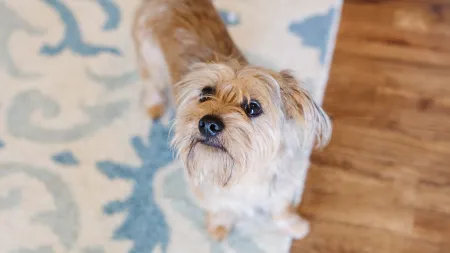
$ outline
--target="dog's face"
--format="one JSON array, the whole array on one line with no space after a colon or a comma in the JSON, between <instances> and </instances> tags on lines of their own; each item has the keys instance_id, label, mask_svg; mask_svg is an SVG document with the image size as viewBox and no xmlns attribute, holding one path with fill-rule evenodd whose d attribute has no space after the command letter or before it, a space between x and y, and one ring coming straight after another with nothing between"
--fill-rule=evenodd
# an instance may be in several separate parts
<instances>
[{"instance_id":1,"label":"dog's face","mask_svg":"<svg viewBox=\"0 0 450 253\"><path fill-rule=\"evenodd\" d=\"M306 137L316 135L327 140L331 131L328 117L310 98L306 92L301 88L292 76L286 73L277 73L266 69L251 67L241 67L236 64L199 64L175 86L175 94L177 101L177 113L175 121L175 133L173 144L183 161L189 175L195 184L205 182L225 187L238 181L246 173L250 170L263 170L274 161L282 149L286 147L285 138L300 138L304 141ZM286 126L293 122L299 123L299 133L303 132L303 136L286 136Z\"/></svg>"}]
</instances>

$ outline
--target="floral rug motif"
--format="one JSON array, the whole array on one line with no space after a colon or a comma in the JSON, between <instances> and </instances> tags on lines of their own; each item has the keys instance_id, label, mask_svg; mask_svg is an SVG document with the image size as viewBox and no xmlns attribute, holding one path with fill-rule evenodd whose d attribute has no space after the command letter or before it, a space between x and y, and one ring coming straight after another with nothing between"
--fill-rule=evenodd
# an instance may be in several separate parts
<instances>
[{"instance_id":1,"label":"floral rug motif","mask_svg":"<svg viewBox=\"0 0 450 253\"><path fill-rule=\"evenodd\" d=\"M168 253L289 252L290 239L279 234L275 230L260 223L240 227L224 242L218 243L210 239L204 229L204 213L197 206L187 188L179 161L175 161L168 145L169 133L168 116L162 121L150 122L139 105L140 80L137 74L130 29L135 9L141 0L0 0L0 253ZM237 44L253 63L277 69L292 68L307 82L314 97L320 102L325 88L339 20L341 4L340 0L218 0L214 2Z\"/></svg>"}]
</instances>

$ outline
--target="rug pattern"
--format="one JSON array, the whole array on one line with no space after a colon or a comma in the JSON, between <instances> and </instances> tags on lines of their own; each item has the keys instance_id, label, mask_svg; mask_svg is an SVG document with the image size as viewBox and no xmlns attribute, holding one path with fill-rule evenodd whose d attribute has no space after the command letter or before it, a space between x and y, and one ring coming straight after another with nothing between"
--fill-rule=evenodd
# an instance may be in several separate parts
<instances>
[{"instance_id":1,"label":"rug pattern","mask_svg":"<svg viewBox=\"0 0 450 253\"><path fill-rule=\"evenodd\" d=\"M167 143L170 138L169 114L162 121L149 122L139 104L140 81L137 74L130 31L134 10L141 0L0 0L0 225L0 253L96 253L211 252L215 253L240 252L250 253L267 252L288 252L291 241L260 221L242 226L223 243L218 243L210 239L204 229L203 213L190 195L179 162L175 160ZM340 0L216 0L215 4L236 42L253 63L277 69L292 68L307 82L315 99L320 103L327 79L341 5Z\"/></svg>"}]
</instances>

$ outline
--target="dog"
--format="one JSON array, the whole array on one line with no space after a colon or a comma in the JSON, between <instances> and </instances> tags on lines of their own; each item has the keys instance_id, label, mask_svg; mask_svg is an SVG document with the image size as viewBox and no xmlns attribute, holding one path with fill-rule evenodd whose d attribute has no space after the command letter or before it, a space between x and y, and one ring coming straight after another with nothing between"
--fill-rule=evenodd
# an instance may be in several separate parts
<instances>
[{"instance_id":1,"label":"dog","mask_svg":"<svg viewBox=\"0 0 450 253\"><path fill-rule=\"evenodd\" d=\"M206 222L208 231L214 239L223 240L240 219L261 214L271 217L276 226L293 238L300 239L309 234L309 223L295 212L294 202L304 182L304 174L309 166L309 151L314 141L318 148L326 146L331 136L332 127L328 116L290 71L279 72L250 64L234 43L213 4L208 0L144 0L137 11L133 28L133 35L140 75L143 82L143 102L150 117L156 119L162 116L168 107L175 106L176 112L172 144L183 163L188 181L194 195L207 213Z\"/></svg>"}]
</instances>

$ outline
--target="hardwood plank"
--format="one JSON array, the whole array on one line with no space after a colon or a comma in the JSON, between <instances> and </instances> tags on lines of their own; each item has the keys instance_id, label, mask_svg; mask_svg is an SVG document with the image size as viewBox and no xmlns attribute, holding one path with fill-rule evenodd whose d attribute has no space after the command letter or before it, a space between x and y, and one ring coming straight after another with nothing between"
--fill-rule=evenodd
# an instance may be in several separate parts
<instances>
[{"instance_id":1,"label":"hardwood plank","mask_svg":"<svg viewBox=\"0 0 450 253\"><path fill-rule=\"evenodd\" d=\"M342 22L340 28L340 36L341 40L339 40L337 50L341 50L350 54L381 58L406 62L448 67L450 63L450 44L446 43L450 37L450 5L442 5L430 4L425 2L387 1L382 1L378 3L364 2L361 4L355 4L351 2L344 5Z\"/></svg>"},{"instance_id":2,"label":"hardwood plank","mask_svg":"<svg viewBox=\"0 0 450 253\"><path fill-rule=\"evenodd\" d=\"M356 252L397 253L450 253L450 144L450 2L446 0L370 0L349 0L344 3L342 21L324 104L325 108L333 118L334 126L333 140L324 152L314 152L300 212L312 221L312 232L305 240L293 242L292 252L327 253Z\"/></svg>"},{"instance_id":3,"label":"hardwood plank","mask_svg":"<svg viewBox=\"0 0 450 253\"><path fill-rule=\"evenodd\" d=\"M314 219L312 228L316 235L308 237L301 243L295 243L292 248L292 252L315 253L404 253L444 253L443 249L443 245L435 244L409 238L381 229L376 229L364 226L357 226L331 220L322 220Z\"/></svg>"}]
</instances>

